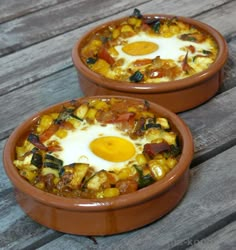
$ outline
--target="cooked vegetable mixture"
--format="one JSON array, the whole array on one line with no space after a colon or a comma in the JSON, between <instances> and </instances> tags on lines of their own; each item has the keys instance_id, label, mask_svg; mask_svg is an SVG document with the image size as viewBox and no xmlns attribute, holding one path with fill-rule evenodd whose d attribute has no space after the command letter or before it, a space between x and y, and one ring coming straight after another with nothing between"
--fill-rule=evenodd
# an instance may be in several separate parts
<instances>
[{"instance_id":1,"label":"cooked vegetable mixture","mask_svg":"<svg viewBox=\"0 0 236 250\"><path fill-rule=\"evenodd\" d=\"M214 61L217 55L218 49L215 40L209 35L187 23L180 21L178 17L170 18L153 18L143 16L138 9L135 9L131 16L121 22L104 28L89 37L86 45L81 49L81 57L85 64L93 71L108 78L129 82L144 83L155 83L185 78L208 68Z\"/></svg>"},{"instance_id":2,"label":"cooked vegetable mixture","mask_svg":"<svg viewBox=\"0 0 236 250\"><path fill-rule=\"evenodd\" d=\"M22 140L16 148L16 157L14 164L18 170L20 175L35 187L58 196L88 198L103 198L114 197L133 192L162 179L177 164L181 151L177 135L172 129L167 119L159 116L152 111L147 100L142 103L131 100L124 100L119 98L95 99L84 102L72 101L64 105L59 112L45 114L38 118L35 125L31 128L26 138Z\"/></svg>"}]
</instances>

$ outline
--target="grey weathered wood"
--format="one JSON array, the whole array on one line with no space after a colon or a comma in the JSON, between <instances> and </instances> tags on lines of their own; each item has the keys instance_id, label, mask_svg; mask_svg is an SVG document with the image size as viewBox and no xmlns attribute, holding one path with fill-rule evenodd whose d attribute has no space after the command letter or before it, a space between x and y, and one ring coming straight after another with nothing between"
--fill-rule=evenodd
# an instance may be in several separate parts
<instances>
[{"instance_id":1,"label":"grey weathered wood","mask_svg":"<svg viewBox=\"0 0 236 250\"><path fill-rule=\"evenodd\" d=\"M0 37L0 55L4 55L38 42L77 28L82 26L85 24L116 13L123 10L145 2L145 0L133 1L101 1L91 0L89 5L84 1L71 0L73 1L66 1L62 4L54 5L52 7L44 9L36 13L33 13L11 21L4 23L0 25L0 33L2 33ZM96 10L95 12L94 6L96 6Z\"/></svg>"},{"instance_id":2,"label":"grey weathered wood","mask_svg":"<svg viewBox=\"0 0 236 250\"><path fill-rule=\"evenodd\" d=\"M96 249L187 249L233 249L235 243L236 196L235 192L236 160L235 156L236 150L236 112L235 108L236 92L236 60L235 56L236 48L235 14L236 8L236 0L183 1L139 1L119 2L115 1L55 0L49 1L41 0L37 1L21 0L0 0L0 29L4 30L8 48L19 42L15 52L0 58L0 135L0 249ZM229 47L229 59L226 65L226 76L223 86L216 97L197 108L180 114L192 131L195 143L195 155L191 170L191 183L188 193L178 207L162 219L144 228L123 234L106 237L95 237L96 245L93 240L86 237L63 234L44 227L33 221L23 213L15 200L12 186L3 169L1 158L4 145L11 131L21 122L35 112L54 103L82 96L77 80L76 72L71 62L71 49L76 40L90 28L107 20L130 14L133 5L138 8L144 13L168 13L178 15L190 16L207 23L219 30L227 39ZM96 10L91 16L80 16L81 23L76 26L75 21L77 17L73 9L76 6L80 6L84 13L89 13L93 6ZM53 20L47 25L43 22L37 26L35 22L40 16L47 20ZM63 13L62 23L56 23L58 13ZM13 33L7 33L6 27L12 29ZM33 25L45 30L34 30ZM72 12L73 17L66 18ZM0 33L0 42L4 34ZM24 36L28 32L32 33L28 36ZM104 5L111 7L105 9ZM26 26L31 22L32 26ZM17 41L12 40L13 36Z\"/></svg>"},{"instance_id":3,"label":"grey weathered wood","mask_svg":"<svg viewBox=\"0 0 236 250\"><path fill-rule=\"evenodd\" d=\"M230 250L235 249L236 245L236 222L234 221L233 221L225 227L217 231L208 237L199 241L196 240L193 244L189 249L190 250L200 250L204 249L211 250Z\"/></svg>"},{"instance_id":4,"label":"grey weathered wood","mask_svg":"<svg viewBox=\"0 0 236 250\"><path fill-rule=\"evenodd\" d=\"M200 161L200 162L209 158L221 151L230 147L236 143L236 111L235 107L236 93L236 87L213 98L206 103L188 112L180 114L180 117L185 120L185 121L190 128L192 132L194 137L195 149L195 158L194 160L195 164Z\"/></svg>"},{"instance_id":5,"label":"grey weathered wood","mask_svg":"<svg viewBox=\"0 0 236 250\"><path fill-rule=\"evenodd\" d=\"M12 19L37 11L38 11L44 8L60 3L68 0L49 0L51 1L45 0L36 0L38 1L26 0L21 1L17 0L0 0L0 23L5 22Z\"/></svg>"},{"instance_id":6,"label":"grey weathered wood","mask_svg":"<svg viewBox=\"0 0 236 250\"><path fill-rule=\"evenodd\" d=\"M218 229L217 224L219 220L224 218L235 212L236 206L236 195L235 191L236 187L236 160L235 156L236 152L236 146L235 146L198 166L191 171L192 177L191 183L187 194L177 208L162 219L153 223L147 227L127 233L118 235L103 237L95 237L97 245L92 241L84 237L78 236L64 235L44 245L40 249L85 249L137 249L141 250L152 249L170 249L177 246L181 249L202 239L202 234L208 235L210 227L215 227L215 230L220 229L220 224ZM37 248L41 244L35 244L31 248ZM39 228L35 225L36 230ZM227 161L227 165L223 164ZM13 246L16 242L12 242Z\"/></svg>"},{"instance_id":7,"label":"grey weathered wood","mask_svg":"<svg viewBox=\"0 0 236 250\"><path fill-rule=\"evenodd\" d=\"M227 144L233 138L235 138L235 126L232 124L236 124L235 117L235 113L231 113L234 109L233 107L227 104L227 102L235 103L236 93L236 88L233 89L222 94L213 99L205 105L188 112L181 114L182 117L190 127L193 133L195 139L196 149L196 157L204 159L208 158L209 155L216 154L215 149L216 148L220 151L225 150L216 143L224 141ZM217 165L217 169L208 170L204 175L207 180L208 177L209 185L213 182L212 191L210 191L209 187L205 185L206 179L201 180L202 191L200 190L195 198L188 198L193 202L198 199L197 196L198 195L202 195L204 189L210 192L216 191L216 196L229 191L226 190L229 189L234 188L234 182L229 178L234 178L235 174L231 172L234 171L235 158L233 152L226 156L225 156L223 152L221 156L217 156L213 163L208 162L202 164L204 167L196 173L194 167L192 182L195 183L200 178L198 174L204 173L205 169L210 165L213 169L215 164ZM224 213L231 209L232 202L235 200L230 196L228 201L224 200L224 206L215 208L217 213L222 213L223 218L226 214ZM181 212L189 213L199 219L198 215L191 213L198 207L195 203L196 208L185 208ZM38 228L33 222L36 237L41 237L41 227ZM25 220L21 214L18 225L25 224ZM228 162L228 166L221 167L224 162ZM201 210L200 213L208 213L209 211ZM213 178L222 178L222 184L220 180L216 180ZM0 193L5 192L4 185ZM225 128L226 124L231 124L233 125ZM211 212L205 216L212 217ZM7 204L12 201L4 200ZM211 130L206 129L211 125L211 129ZM215 114L212 117L208 114ZM16 207L14 213L18 211ZM22 235L21 237L28 237L26 234L26 236ZM227 156L230 159L224 159ZM8 188L10 185L8 182L7 184ZM9 189L7 192L12 193ZM212 126L213 122L216 126ZM196 190L200 189L196 186ZM18 206L15 203L14 207ZM0 184L1 182L1 175L0 177ZM219 173L216 175L213 173ZM204 179L204 176L200 177ZM211 208L213 210L213 204ZM169 223L174 223L170 221ZM165 221L164 223L166 227ZM1 218L0 223L1 225Z\"/></svg>"},{"instance_id":8,"label":"grey weathered wood","mask_svg":"<svg viewBox=\"0 0 236 250\"><path fill-rule=\"evenodd\" d=\"M95 25L94 22L86 26L56 37L32 46L28 48L9 55L0 59L0 80L3 84L0 85L0 95L13 90L19 87L63 69L72 65L71 56L71 49L78 38ZM145 13L153 13L153 6L158 6L159 12L176 14L176 8L178 11L177 15L195 16L200 12L212 7L213 4L222 4L222 1L205 1L201 4L192 0L188 5L187 5L181 1L176 1L171 4L165 1L158 3L160 4L149 1L146 5L137 6ZM234 20L235 5L230 2L224 6L227 11L225 19ZM214 27L219 29L219 31L224 35L228 35L224 31L224 23L215 19ZM220 14L217 8L208 12L199 19L203 21L210 16ZM116 17L127 15L129 15L131 10L130 9L116 15ZM229 27L231 33L235 31L235 26L232 20ZM96 21L96 25L97 25L112 18L108 17L100 21ZM189 9L189 5L194 7L190 8Z\"/></svg>"}]
</instances>

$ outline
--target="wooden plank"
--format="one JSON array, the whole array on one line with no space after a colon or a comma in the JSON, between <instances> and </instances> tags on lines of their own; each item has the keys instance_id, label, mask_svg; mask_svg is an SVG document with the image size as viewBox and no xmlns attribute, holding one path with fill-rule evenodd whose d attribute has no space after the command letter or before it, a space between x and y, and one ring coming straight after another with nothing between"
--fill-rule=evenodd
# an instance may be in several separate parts
<instances>
[{"instance_id":1,"label":"wooden plank","mask_svg":"<svg viewBox=\"0 0 236 250\"><path fill-rule=\"evenodd\" d=\"M0 104L4 105L4 109L5 110L1 109L1 117L0 138L6 138L12 131L16 126L22 122L31 115L42 109L46 107L62 101L70 100L82 96L80 89L78 84L77 75L73 68L69 68L68 70L60 72L47 78L41 80L32 84L16 90L0 97Z\"/></svg>"},{"instance_id":2,"label":"wooden plank","mask_svg":"<svg viewBox=\"0 0 236 250\"><path fill-rule=\"evenodd\" d=\"M218 148L219 151L225 150L220 147L219 141L224 145L231 144L231 140L234 140L236 135L234 126L236 117L235 114L234 104L236 99L236 88L234 88L230 91L228 91L214 98L203 106L188 112L180 114L182 117L190 127L193 133L195 139L196 149L196 157L202 160L207 158L214 153L216 153L214 148ZM53 85L58 83L55 79L50 81L45 79L40 82L37 82L33 88L28 87L26 88L22 88L22 91L17 92L19 96L24 95L25 97L29 96L30 106L24 108L25 99L19 98L20 102L15 102L16 107L22 106L23 113L13 114L13 117L3 117L2 121L8 121L5 126L17 126L16 121L19 121L19 116L23 121L29 112L29 108L35 109L36 108L48 104L48 92L43 99L37 98L33 104L31 96L37 96L37 92L43 87L39 84L45 84L51 87L47 90L45 87L45 91L54 91L54 100L64 95L68 97L67 87L69 86L65 83L65 79L67 79L68 74L63 74L66 72L61 72L62 76L61 81L64 85L57 88L64 90L56 92L57 86ZM229 168L235 169L233 166L235 159L234 154L230 154L228 159L223 152L211 165L209 162L203 163L201 167L203 170L199 170L199 174L206 169L209 165L213 167L216 161L220 160L218 168L206 173L207 178L211 179L212 183L217 183L215 191L217 197L217 193L226 195L228 191L224 189L229 185L230 185L233 191L234 187L234 184L231 186L231 178L228 179L228 174L232 177L236 176L227 169ZM16 204L14 204L14 209L9 209L9 217L14 221L18 215L15 226L19 232L18 238L12 244L19 244L18 239L22 242L26 242L26 238L28 240L29 235L24 232L20 233L20 228L24 228L25 224L30 224L34 229L34 237L30 244L39 238L43 240L45 236L42 236L41 227L36 225L34 222L29 222L28 218L23 216ZM4 174L0 173L0 196L3 201L3 204L12 204L11 187L9 181ZM227 215L223 212L227 212L228 201L222 200L225 207L219 208L224 211L216 211L216 213L222 213L222 218ZM4 228L8 231L1 236L7 240L12 229L10 228ZM203 179L201 185L210 192L213 192L213 186L211 191L205 183L205 179ZM196 181L200 178L198 174L194 174L192 180ZM0 224L2 225L7 222L0 215ZM232 162L232 166L224 166L224 162ZM187 209L182 209L185 211L194 211L195 207ZM76 92L71 86L71 95ZM233 197L228 197L230 202L234 201ZM222 178L222 183L218 180L213 179L216 178ZM208 127L212 127L212 131L208 131ZM191 198L191 202L198 198ZM223 188L224 191L216 189L218 188ZM198 190L199 186L192 188ZM10 95L7 99L13 99ZM208 115L214 113L214 117ZM215 175L211 174L216 172L219 174ZM195 216L198 218L198 214L192 214ZM205 201L201 202L201 204L205 204ZM192 173L195 173L195 167ZM204 189L199 191L203 193ZM206 212L204 208L202 212ZM46 238L50 237L50 233ZM167 226L164 223L164 228ZM199 200L204 199L200 197ZM12 110L16 109L11 107ZM4 141L0 144L3 145ZM213 127L212 124L216 124ZM220 171L224 171L221 174ZM16 120L12 119L15 117ZM176 217L181 216L180 214ZM211 217L210 213L208 216ZM43 94L39 96L44 96Z\"/></svg>"},{"instance_id":3,"label":"wooden plank","mask_svg":"<svg viewBox=\"0 0 236 250\"><path fill-rule=\"evenodd\" d=\"M225 66L225 74L223 84L219 92L220 93L224 92L224 91L232 88L235 87L236 77L236 36L231 39L230 39L228 43L228 47L229 53L227 62Z\"/></svg>"},{"instance_id":4,"label":"wooden plank","mask_svg":"<svg viewBox=\"0 0 236 250\"><path fill-rule=\"evenodd\" d=\"M200 250L204 249L211 250L230 250L235 249L236 245L236 236L235 238L236 232L236 223L234 220L233 222L229 224L225 227L217 231L208 237L204 239L197 241L193 242L192 246L187 250Z\"/></svg>"},{"instance_id":5,"label":"wooden plank","mask_svg":"<svg viewBox=\"0 0 236 250\"><path fill-rule=\"evenodd\" d=\"M29 0L20 0L22 1L16 0L0 0L0 23L5 22L18 17L21 16L26 15L33 12L38 11L44 8L63 2L68 0L49 0L51 1L45 0L39 0L35 1Z\"/></svg>"},{"instance_id":6,"label":"wooden plank","mask_svg":"<svg viewBox=\"0 0 236 250\"><path fill-rule=\"evenodd\" d=\"M194 138L195 150L195 155L193 165L203 161L215 155L225 149L230 147L236 143L236 111L235 107L236 103L236 87L213 98L204 104L190 111L179 114L181 118L185 121L191 130L193 134Z\"/></svg>"},{"instance_id":7,"label":"wooden plank","mask_svg":"<svg viewBox=\"0 0 236 250\"><path fill-rule=\"evenodd\" d=\"M95 21L99 19L119 12L128 8L131 8L136 5L145 2L145 0L127 1L124 0L120 1L102 1L90 0L89 4L85 1L71 0L73 1L66 1L61 4L54 5L50 8L46 8L42 10L2 24L0 26L2 34L0 38L0 56L5 55L39 42L74 29L82 26L92 21Z\"/></svg>"},{"instance_id":8,"label":"wooden plank","mask_svg":"<svg viewBox=\"0 0 236 250\"><path fill-rule=\"evenodd\" d=\"M235 156L236 152L236 146L235 146L198 166L191 170L191 183L188 191L182 202L170 213L160 220L153 223L141 229L123 234L105 237L95 237L97 244L85 237L68 235L66 234L44 245L43 240L27 246L31 249L37 249L42 246L40 249L62 249L66 248L75 249L86 249L90 248L105 249L154 249L185 249L187 245L191 246L192 243L203 239L211 233L209 229L214 228L214 231L222 228L217 223L235 213L236 205L236 195L235 191L236 185L236 167L235 169L236 160ZM31 236L31 242L39 237L42 239L41 230L45 233L44 228L33 222L29 222L27 217L22 217L22 215L15 214L14 217L18 217L18 221L15 225L15 228L9 227L0 235L0 241L4 236L6 241L10 234L16 230L19 234L15 241L9 242L8 247L13 248L18 244L23 242L25 248L30 234ZM19 230L26 227L26 223L35 230L33 236L30 230ZM8 196L4 202L11 203L12 197ZM15 209L14 213L21 213ZM0 245L1 248L6 246ZM2 218L0 221L2 225Z\"/></svg>"},{"instance_id":9,"label":"wooden plank","mask_svg":"<svg viewBox=\"0 0 236 250\"><path fill-rule=\"evenodd\" d=\"M1 68L0 69L0 95L4 95L3 94L30 83L36 80L49 75L72 65L71 56L71 50L77 39L89 29L95 26L95 22L83 27L40 43L28 48L9 55L0 59ZM158 5L158 10L161 12L175 13L177 8L179 15L193 16L206 9L212 7L212 5L216 3L220 4L222 1L217 2L213 0L209 1L204 1L205 8L202 7L203 4L196 4L192 2L193 8L189 8L184 2L175 0L171 6L168 2L164 1ZM225 19L234 20L235 6L230 2L224 6L228 11L226 16L224 16ZM145 13L152 13L154 3L151 2L144 5L138 6ZM208 18L216 12L219 14L220 10L216 8L201 17L201 21L206 20L203 18ZM119 13L115 16L118 17L130 14L130 10ZM223 27L222 21L218 23L218 19L215 19L215 25L222 28L223 33ZM111 19L111 16L102 20L96 22L96 25ZM233 23L229 28L231 33L235 31L235 26ZM223 36L228 34L224 33Z\"/></svg>"}]
</instances>

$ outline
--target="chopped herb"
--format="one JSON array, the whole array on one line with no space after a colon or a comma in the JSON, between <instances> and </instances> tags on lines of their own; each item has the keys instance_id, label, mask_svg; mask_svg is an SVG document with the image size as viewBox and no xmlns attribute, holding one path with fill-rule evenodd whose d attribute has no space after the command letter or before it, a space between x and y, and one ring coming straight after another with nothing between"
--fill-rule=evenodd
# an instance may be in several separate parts
<instances>
[{"instance_id":1,"label":"chopped herb","mask_svg":"<svg viewBox=\"0 0 236 250\"><path fill-rule=\"evenodd\" d=\"M155 181L151 175L150 174L144 175L143 176L143 172L141 168L136 165L134 165L135 168L138 174L139 174L138 187L141 188L145 187L155 182Z\"/></svg>"},{"instance_id":2,"label":"chopped herb","mask_svg":"<svg viewBox=\"0 0 236 250\"><path fill-rule=\"evenodd\" d=\"M86 63L89 64L95 64L97 60L97 58L89 57L88 59L87 57Z\"/></svg>"},{"instance_id":3,"label":"chopped herb","mask_svg":"<svg viewBox=\"0 0 236 250\"><path fill-rule=\"evenodd\" d=\"M144 100L144 104L147 109L151 108L150 107L150 103L146 100Z\"/></svg>"},{"instance_id":4,"label":"chopped herb","mask_svg":"<svg viewBox=\"0 0 236 250\"><path fill-rule=\"evenodd\" d=\"M74 109L64 107L62 111L62 113L61 111L58 117L55 121L55 124L59 124L64 121L68 119L72 114L74 110Z\"/></svg>"},{"instance_id":5,"label":"chopped herb","mask_svg":"<svg viewBox=\"0 0 236 250\"><path fill-rule=\"evenodd\" d=\"M170 26L174 21L178 21L178 19L175 15L174 17L170 18L168 21L167 25Z\"/></svg>"},{"instance_id":6,"label":"chopped herb","mask_svg":"<svg viewBox=\"0 0 236 250\"><path fill-rule=\"evenodd\" d=\"M137 18L140 19L143 17L139 9L135 8L133 12L132 16Z\"/></svg>"},{"instance_id":7,"label":"chopped herb","mask_svg":"<svg viewBox=\"0 0 236 250\"><path fill-rule=\"evenodd\" d=\"M170 145L170 150L165 152L164 151L164 155L166 158L173 157L177 157L180 153L181 155L181 148L177 145L172 145L174 144Z\"/></svg>"},{"instance_id":8,"label":"chopped herb","mask_svg":"<svg viewBox=\"0 0 236 250\"><path fill-rule=\"evenodd\" d=\"M107 43L110 39L111 41L111 38L105 36L101 36L100 38L103 44Z\"/></svg>"},{"instance_id":9,"label":"chopped herb","mask_svg":"<svg viewBox=\"0 0 236 250\"><path fill-rule=\"evenodd\" d=\"M158 33L160 29L161 24L160 20L158 20L152 25L152 29L153 29L155 33Z\"/></svg>"},{"instance_id":10,"label":"chopped herb","mask_svg":"<svg viewBox=\"0 0 236 250\"><path fill-rule=\"evenodd\" d=\"M132 82L139 82L143 80L144 76L140 71L136 71L132 76L130 76L129 80Z\"/></svg>"},{"instance_id":11,"label":"chopped herb","mask_svg":"<svg viewBox=\"0 0 236 250\"><path fill-rule=\"evenodd\" d=\"M206 55L212 54L211 53L211 51L205 50L203 48L202 53Z\"/></svg>"}]
</instances>

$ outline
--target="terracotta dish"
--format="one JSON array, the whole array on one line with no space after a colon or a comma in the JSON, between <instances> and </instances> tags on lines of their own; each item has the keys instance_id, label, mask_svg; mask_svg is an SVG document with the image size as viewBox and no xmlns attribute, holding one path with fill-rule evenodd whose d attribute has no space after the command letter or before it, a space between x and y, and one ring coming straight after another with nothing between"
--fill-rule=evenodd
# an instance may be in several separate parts
<instances>
[{"instance_id":1,"label":"terracotta dish","mask_svg":"<svg viewBox=\"0 0 236 250\"><path fill-rule=\"evenodd\" d=\"M72 198L64 197L43 191L33 186L20 175L16 167L13 163L16 158L16 149L35 124L38 118L45 114L57 112L70 103L68 102L63 102L45 109L32 116L15 129L9 138L5 146L3 154L3 161L5 170L15 189L16 199L21 207L27 215L37 222L45 226L62 232L83 235L109 235L129 231L143 226L155 221L176 207L186 192L189 184L189 167L193 157L193 141L190 130L186 125L176 114L157 104L148 101L148 107L159 116L164 117L168 120L173 131L178 134L181 148L181 154L177 163L162 179L131 193L109 198L98 198L94 199L80 198ZM98 96L94 97L85 97L74 101L80 103L98 99L108 100L113 97L103 96ZM143 104L145 100L128 97L119 97L119 98L137 102Z\"/></svg>"},{"instance_id":2,"label":"terracotta dish","mask_svg":"<svg viewBox=\"0 0 236 250\"><path fill-rule=\"evenodd\" d=\"M82 55L82 50L94 37L108 27L115 27L123 21L126 21L128 17L126 17L108 22L96 27L88 32L79 39L74 46L72 53L72 59L78 74L79 85L82 91L86 96L95 95L122 95L141 98L157 103L169 109L174 112L181 112L195 107L205 102L215 95L222 83L223 79L223 67L226 62L228 53L226 41L218 31L206 24L196 20L185 17L175 17L170 15L157 14L153 15L144 15L143 17L147 20L177 20L186 23L200 31L204 34L210 35L215 42L218 52L214 61L208 68L184 78L165 81L161 81L157 83L151 83L133 82L111 79L93 71L85 61ZM139 52L139 46L136 50L132 50L132 46L126 46L125 50L129 50L130 54ZM105 66L101 64L102 72ZM155 46L154 48L150 48L150 50L156 50ZM159 48L160 49L157 43L157 53ZM104 52L99 52L99 55Z\"/></svg>"}]
</instances>

